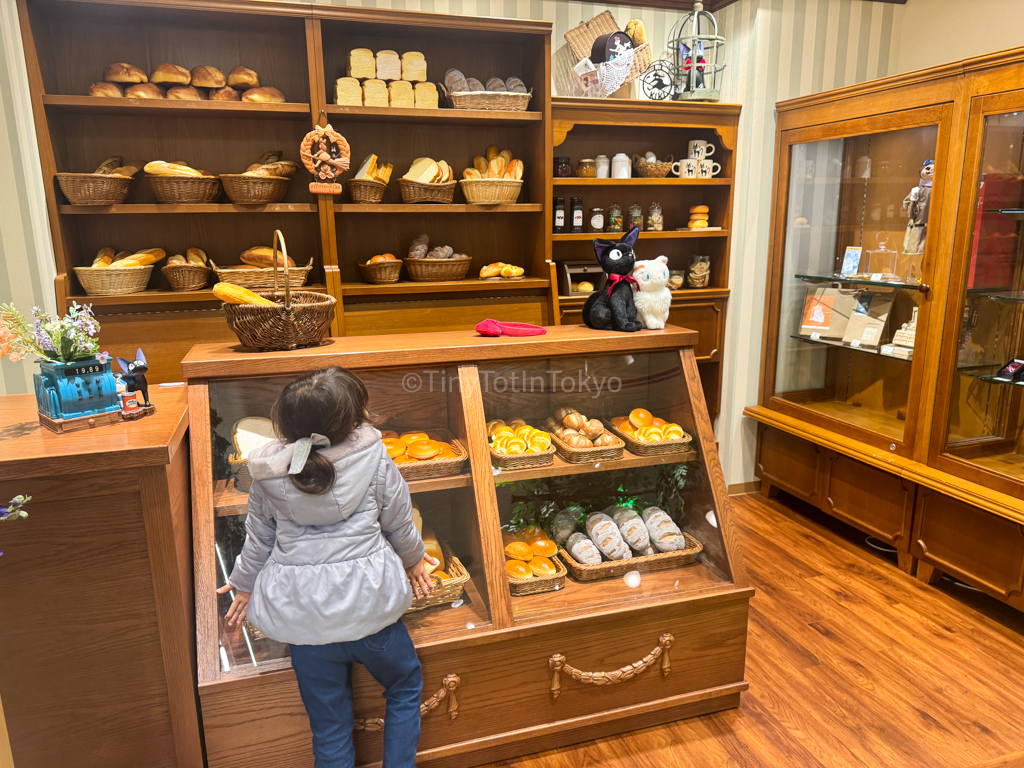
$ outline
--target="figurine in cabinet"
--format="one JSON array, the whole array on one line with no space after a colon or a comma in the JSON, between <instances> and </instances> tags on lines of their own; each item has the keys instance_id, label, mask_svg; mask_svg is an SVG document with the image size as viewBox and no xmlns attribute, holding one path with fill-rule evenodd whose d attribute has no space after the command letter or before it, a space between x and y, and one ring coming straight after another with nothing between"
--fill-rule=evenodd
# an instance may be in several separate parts
<instances>
[{"instance_id":1,"label":"figurine in cabinet","mask_svg":"<svg viewBox=\"0 0 1024 768\"><path fill-rule=\"evenodd\" d=\"M905 254L923 254L927 235L927 227L930 208L930 200L935 168L935 163L933 159L928 159L921 166L919 184L912 189L903 202L903 208L909 219L907 225L903 248Z\"/></svg>"}]
</instances>

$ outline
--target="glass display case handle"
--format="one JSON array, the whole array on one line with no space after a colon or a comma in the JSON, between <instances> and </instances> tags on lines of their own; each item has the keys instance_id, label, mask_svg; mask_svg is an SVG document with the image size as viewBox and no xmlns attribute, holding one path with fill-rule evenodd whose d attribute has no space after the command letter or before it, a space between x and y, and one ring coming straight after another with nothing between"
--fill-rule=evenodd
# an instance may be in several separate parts
<instances>
[{"instance_id":1,"label":"glass display case handle","mask_svg":"<svg viewBox=\"0 0 1024 768\"><path fill-rule=\"evenodd\" d=\"M443 702L447 701L447 713L450 721L456 720L458 716L458 704L456 693L461 684L461 678L456 674L449 674L443 679L442 686L438 691L421 704L420 712L422 717L437 709ZM370 732L383 732L385 722L383 718L354 718L354 730L362 730Z\"/></svg>"},{"instance_id":2,"label":"glass display case handle","mask_svg":"<svg viewBox=\"0 0 1024 768\"><path fill-rule=\"evenodd\" d=\"M671 670L669 650L674 642L674 635L665 632L659 637L658 646L636 663L608 672L585 672L577 669L568 664L564 655L556 653L549 658L549 667L552 671L550 691L554 699L558 698L561 692L561 673L566 674L581 684L600 685L611 685L626 682L635 678L655 665L660 659L662 676L667 677Z\"/></svg>"}]
</instances>

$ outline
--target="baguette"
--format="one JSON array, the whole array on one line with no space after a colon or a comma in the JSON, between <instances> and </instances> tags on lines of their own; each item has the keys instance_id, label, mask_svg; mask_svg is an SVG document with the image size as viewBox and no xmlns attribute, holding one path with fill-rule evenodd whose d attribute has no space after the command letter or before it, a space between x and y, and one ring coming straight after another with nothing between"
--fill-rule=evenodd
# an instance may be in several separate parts
<instances>
[{"instance_id":1,"label":"baguette","mask_svg":"<svg viewBox=\"0 0 1024 768\"><path fill-rule=\"evenodd\" d=\"M276 302L262 297L247 289L234 284L221 282L216 284L213 288L213 295L218 299L226 303L238 305L240 304L270 306L275 306Z\"/></svg>"},{"instance_id":2,"label":"baguette","mask_svg":"<svg viewBox=\"0 0 1024 768\"><path fill-rule=\"evenodd\" d=\"M513 159L512 154L510 150L505 149L499 152L499 156L504 158L506 169Z\"/></svg>"},{"instance_id":3,"label":"baguette","mask_svg":"<svg viewBox=\"0 0 1024 768\"><path fill-rule=\"evenodd\" d=\"M255 246L243 252L240 257L241 261L245 264L261 268L268 268L274 266L274 252L273 248L264 246ZM277 265L281 267L285 266L283 254L277 253ZM295 263L289 256L286 266L290 268L295 267Z\"/></svg>"},{"instance_id":4,"label":"baguette","mask_svg":"<svg viewBox=\"0 0 1024 768\"><path fill-rule=\"evenodd\" d=\"M138 251L127 258L117 262L116 266L120 267L143 266L154 264L165 258L166 253L163 249L157 248L151 248Z\"/></svg>"},{"instance_id":5,"label":"baguette","mask_svg":"<svg viewBox=\"0 0 1024 768\"><path fill-rule=\"evenodd\" d=\"M463 177L465 179L482 179L483 177L481 173L475 168L467 168L464 170Z\"/></svg>"},{"instance_id":6,"label":"baguette","mask_svg":"<svg viewBox=\"0 0 1024 768\"><path fill-rule=\"evenodd\" d=\"M103 268L108 266L112 263L114 255L114 249L111 247L104 247L99 250L91 266L95 268Z\"/></svg>"},{"instance_id":7,"label":"baguette","mask_svg":"<svg viewBox=\"0 0 1024 768\"><path fill-rule=\"evenodd\" d=\"M186 257L180 254L172 255L168 260L168 266L179 266L188 265L189 262L186 259Z\"/></svg>"},{"instance_id":8,"label":"baguette","mask_svg":"<svg viewBox=\"0 0 1024 768\"><path fill-rule=\"evenodd\" d=\"M201 249L193 247L189 247L187 250L187 263L199 266L206 266L208 262L208 258L205 252Z\"/></svg>"},{"instance_id":9,"label":"baguette","mask_svg":"<svg viewBox=\"0 0 1024 768\"><path fill-rule=\"evenodd\" d=\"M504 173L505 167L505 159L499 155L489 161L486 177L493 179L500 179Z\"/></svg>"},{"instance_id":10,"label":"baguette","mask_svg":"<svg viewBox=\"0 0 1024 768\"><path fill-rule=\"evenodd\" d=\"M169 163L157 160L148 163L143 167L146 173L154 175L177 176L199 178L205 176L201 171L179 163Z\"/></svg>"},{"instance_id":11,"label":"baguette","mask_svg":"<svg viewBox=\"0 0 1024 768\"><path fill-rule=\"evenodd\" d=\"M480 278L485 279L495 277L499 277L504 264L500 262L496 262L480 268Z\"/></svg>"},{"instance_id":12,"label":"baguette","mask_svg":"<svg viewBox=\"0 0 1024 768\"><path fill-rule=\"evenodd\" d=\"M601 553L592 541L582 533L577 532L571 534L565 542L565 547L578 562L585 564L598 564L602 561Z\"/></svg>"},{"instance_id":13,"label":"baguette","mask_svg":"<svg viewBox=\"0 0 1024 768\"><path fill-rule=\"evenodd\" d=\"M482 156L476 156L473 161L475 169L480 173L482 178L487 173L488 167L488 159Z\"/></svg>"},{"instance_id":14,"label":"baguette","mask_svg":"<svg viewBox=\"0 0 1024 768\"><path fill-rule=\"evenodd\" d=\"M97 174L108 175L112 173L116 168L120 167L123 162L123 158L119 156L113 156L104 160L96 169L93 173Z\"/></svg>"},{"instance_id":15,"label":"baguette","mask_svg":"<svg viewBox=\"0 0 1024 768\"><path fill-rule=\"evenodd\" d=\"M648 530L645 523L636 511L627 507L619 507L614 510L612 517L625 541L634 551L643 552L650 548L651 544Z\"/></svg>"},{"instance_id":16,"label":"baguette","mask_svg":"<svg viewBox=\"0 0 1024 768\"><path fill-rule=\"evenodd\" d=\"M486 160L489 162L495 157L501 153L496 145L492 145L487 148L486 153Z\"/></svg>"}]
</instances>

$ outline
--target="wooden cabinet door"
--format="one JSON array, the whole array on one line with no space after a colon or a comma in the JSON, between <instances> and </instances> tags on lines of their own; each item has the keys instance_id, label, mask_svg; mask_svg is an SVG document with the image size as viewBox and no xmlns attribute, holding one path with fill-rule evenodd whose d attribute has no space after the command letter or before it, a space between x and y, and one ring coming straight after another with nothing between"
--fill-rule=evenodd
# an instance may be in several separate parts
<instances>
[{"instance_id":1,"label":"wooden cabinet door","mask_svg":"<svg viewBox=\"0 0 1024 768\"><path fill-rule=\"evenodd\" d=\"M822 510L879 539L891 544L901 551L907 551L915 500L916 486L898 476L870 466L845 456L829 452L829 464Z\"/></svg>"},{"instance_id":2,"label":"wooden cabinet door","mask_svg":"<svg viewBox=\"0 0 1024 768\"><path fill-rule=\"evenodd\" d=\"M725 299L709 301L690 301L672 304L668 320L670 324L698 331L699 339L694 351L698 363L716 361L720 359L723 343L725 320Z\"/></svg>"},{"instance_id":3,"label":"wooden cabinet door","mask_svg":"<svg viewBox=\"0 0 1024 768\"><path fill-rule=\"evenodd\" d=\"M757 473L762 482L781 489L820 508L822 496L821 489L825 486L821 476L828 468L823 449L816 445L793 436L783 431L759 425L760 437L758 446Z\"/></svg>"}]
</instances>

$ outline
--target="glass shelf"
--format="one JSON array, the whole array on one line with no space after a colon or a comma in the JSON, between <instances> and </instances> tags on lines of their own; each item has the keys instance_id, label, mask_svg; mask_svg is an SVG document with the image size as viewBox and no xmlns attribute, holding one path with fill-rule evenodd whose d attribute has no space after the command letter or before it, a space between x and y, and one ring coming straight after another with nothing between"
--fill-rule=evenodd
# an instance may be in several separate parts
<instances>
[{"instance_id":1,"label":"glass shelf","mask_svg":"<svg viewBox=\"0 0 1024 768\"><path fill-rule=\"evenodd\" d=\"M840 283L846 285L868 286L920 291L922 293L926 293L930 290L930 286L922 283L918 284L904 283L893 281L876 280L838 276L827 276L798 274L794 277L805 282L818 283Z\"/></svg>"},{"instance_id":2,"label":"glass shelf","mask_svg":"<svg viewBox=\"0 0 1024 768\"><path fill-rule=\"evenodd\" d=\"M992 212L999 213L1009 218L1019 220L1024 220L1024 209L1016 208L1011 208L1007 209L986 209L986 212Z\"/></svg>"},{"instance_id":3,"label":"glass shelf","mask_svg":"<svg viewBox=\"0 0 1024 768\"><path fill-rule=\"evenodd\" d=\"M975 296L1000 301L1024 303L1024 292L1018 291L1001 291L988 293L983 290L980 291L976 290L970 292Z\"/></svg>"},{"instance_id":4,"label":"glass shelf","mask_svg":"<svg viewBox=\"0 0 1024 768\"><path fill-rule=\"evenodd\" d=\"M913 358L913 349L890 344L882 345L876 348L872 347L856 346L839 341L824 339L816 339L792 334L791 338L805 343L843 349L910 362ZM896 354L892 350L906 350L909 354L906 358Z\"/></svg>"},{"instance_id":5,"label":"glass shelf","mask_svg":"<svg viewBox=\"0 0 1024 768\"><path fill-rule=\"evenodd\" d=\"M966 376L990 383L1017 386L1024 386L1024 381L1018 382L1009 381L1002 379L996 378L996 376L1003 366L997 365L977 368L959 369L958 372Z\"/></svg>"}]
</instances>

